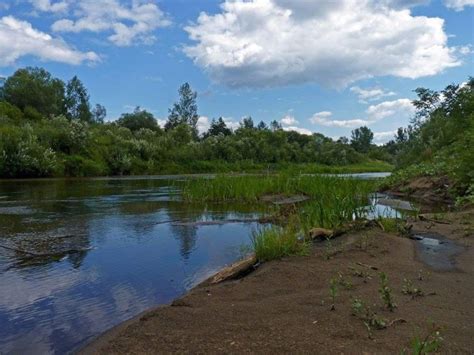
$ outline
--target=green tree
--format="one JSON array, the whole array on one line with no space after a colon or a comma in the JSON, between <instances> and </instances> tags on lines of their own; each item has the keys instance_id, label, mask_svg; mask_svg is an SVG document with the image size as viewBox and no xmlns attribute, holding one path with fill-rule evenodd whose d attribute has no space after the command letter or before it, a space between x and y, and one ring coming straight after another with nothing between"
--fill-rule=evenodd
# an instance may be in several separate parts
<instances>
[{"instance_id":1,"label":"green tree","mask_svg":"<svg viewBox=\"0 0 474 355\"><path fill-rule=\"evenodd\" d=\"M221 116L218 120L213 119L211 123L210 127L207 133L206 132L206 137L213 136L217 136L221 135L224 136L228 136L232 134L232 132L227 126L225 122Z\"/></svg>"},{"instance_id":2,"label":"green tree","mask_svg":"<svg viewBox=\"0 0 474 355\"><path fill-rule=\"evenodd\" d=\"M249 129L254 129L254 122L251 116L247 116L249 117L244 117L240 123L240 128Z\"/></svg>"},{"instance_id":3,"label":"green tree","mask_svg":"<svg viewBox=\"0 0 474 355\"><path fill-rule=\"evenodd\" d=\"M116 121L119 126L125 127L129 129L133 132L137 131L143 128L146 128L151 130L156 131L160 129L158 125L156 120L153 115L145 110L141 110L141 109L138 105L132 113L128 113L122 114L120 118Z\"/></svg>"},{"instance_id":4,"label":"green tree","mask_svg":"<svg viewBox=\"0 0 474 355\"><path fill-rule=\"evenodd\" d=\"M80 120L86 122L91 122L93 117L91 112L89 100L89 95L83 83L79 80L77 76L75 76L67 83L66 88L65 102L66 108L66 114L68 118L76 120Z\"/></svg>"},{"instance_id":5,"label":"green tree","mask_svg":"<svg viewBox=\"0 0 474 355\"><path fill-rule=\"evenodd\" d=\"M3 90L5 100L23 110L29 106L33 108L41 114L46 116L57 115L65 113L65 91L64 84L60 79L54 78L49 72L42 68L35 68L30 67L18 70L6 80Z\"/></svg>"},{"instance_id":6,"label":"green tree","mask_svg":"<svg viewBox=\"0 0 474 355\"><path fill-rule=\"evenodd\" d=\"M99 123L103 123L106 117L107 113L106 108L102 105L97 103L92 111L92 115L94 122Z\"/></svg>"},{"instance_id":7,"label":"green tree","mask_svg":"<svg viewBox=\"0 0 474 355\"><path fill-rule=\"evenodd\" d=\"M351 131L351 144L353 148L357 151L361 153L367 153L371 146L374 136L372 131L368 127L364 126Z\"/></svg>"},{"instance_id":8,"label":"green tree","mask_svg":"<svg viewBox=\"0 0 474 355\"><path fill-rule=\"evenodd\" d=\"M179 101L175 103L169 111L168 120L165 125L165 130L170 130L182 124L186 124L192 128L193 134L196 138L198 134L197 127L197 122L199 118L198 112L197 101L197 93L193 91L189 83L184 83L179 89Z\"/></svg>"}]
</instances>

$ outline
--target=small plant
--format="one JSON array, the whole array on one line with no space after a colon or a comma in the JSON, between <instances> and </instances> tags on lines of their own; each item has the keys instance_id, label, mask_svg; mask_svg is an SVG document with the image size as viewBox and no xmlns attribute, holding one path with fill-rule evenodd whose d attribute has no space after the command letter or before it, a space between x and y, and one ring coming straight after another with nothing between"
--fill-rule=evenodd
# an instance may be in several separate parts
<instances>
[{"instance_id":1,"label":"small plant","mask_svg":"<svg viewBox=\"0 0 474 355\"><path fill-rule=\"evenodd\" d=\"M363 314L365 309L365 305L361 299L356 297L352 299L351 307L352 309L352 314L355 316L359 316Z\"/></svg>"},{"instance_id":2,"label":"small plant","mask_svg":"<svg viewBox=\"0 0 474 355\"><path fill-rule=\"evenodd\" d=\"M333 311L335 310L335 300L338 294L338 279L336 278L332 278L330 281L329 293L330 295L332 304L331 305L330 310Z\"/></svg>"},{"instance_id":3,"label":"small plant","mask_svg":"<svg viewBox=\"0 0 474 355\"><path fill-rule=\"evenodd\" d=\"M379 292L384 303L387 308L388 308L392 313L397 306L394 302L391 289L388 285L388 278L386 274L387 273L382 272L378 275L380 275L380 285Z\"/></svg>"},{"instance_id":4,"label":"small plant","mask_svg":"<svg viewBox=\"0 0 474 355\"><path fill-rule=\"evenodd\" d=\"M376 313L372 311L370 307L365 304L360 298L353 298L351 306L353 315L356 316L362 320L368 332L368 336L371 340L372 336L372 330L379 330L384 329L388 326L387 321L383 318L379 317Z\"/></svg>"},{"instance_id":5,"label":"small plant","mask_svg":"<svg viewBox=\"0 0 474 355\"><path fill-rule=\"evenodd\" d=\"M397 233L399 229L399 220L395 218L381 217L379 217L377 221L379 225L384 232L391 233Z\"/></svg>"},{"instance_id":6,"label":"small plant","mask_svg":"<svg viewBox=\"0 0 474 355\"><path fill-rule=\"evenodd\" d=\"M372 237L371 237L367 234L363 234L358 240L358 244L359 249L366 251L368 250L368 249L372 244Z\"/></svg>"},{"instance_id":7,"label":"small plant","mask_svg":"<svg viewBox=\"0 0 474 355\"><path fill-rule=\"evenodd\" d=\"M412 298L424 296L424 294L422 290L414 286L411 280L405 279L403 280L402 293L406 295L410 295Z\"/></svg>"},{"instance_id":8,"label":"small plant","mask_svg":"<svg viewBox=\"0 0 474 355\"><path fill-rule=\"evenodd\" d=\"M359 268L355 267L349 267L350 271L351 269L352 276L358 277L360 278L364 278L364 282L366 282L367 279L371 279L371 274Z\"/></svg>"},{"instance_id":9,"label":"small plant","mask_svg":"<svg viewBox=\"0 0 474 355\"><path fill-rule=\"evenodd\" d=\"M338 274L338 281L339 285L348 290L352 289L353 287L353 285L351 281L346 279L342 273L340 271Z\"/></svg>"},{"instance_id":10,"label":"small plant","mask_svg":"<svg viewBox=\"0 0 474 355\"><path fill-rule=\"evenodd\" d=\"M441 346L443 339L441 336L440 329L439 327L433 326L429 333L423 338L417 335L411 340L411 353L415 355L423 355L432 353L438 351ZM406 354L406 351L402 352Z\"/></svg>"}]
</instances>

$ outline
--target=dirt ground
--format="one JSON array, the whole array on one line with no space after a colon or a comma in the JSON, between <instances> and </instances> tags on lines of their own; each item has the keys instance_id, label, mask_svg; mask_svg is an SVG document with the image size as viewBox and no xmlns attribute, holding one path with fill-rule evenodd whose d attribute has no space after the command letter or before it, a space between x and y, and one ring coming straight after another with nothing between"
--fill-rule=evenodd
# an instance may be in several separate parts
<instances>
[{"instance_id":1,"label":"dirt ground","mask_svg":"<svg viewBox=\"0 0 474 355\"><path fill-rule=\"evenodd\" d=\"M413 231L418 232L435 231L463 246L463 251L456 256L455 267L449 271L437 271L422 263L417 254L416 241L374 228L351 233L337 239L331 246L315 244L309 256L286 258L282 260L266 263L244 278L211 286L201 285L171 305L152 310L110 331L81 351L85 354L94 353L120 354L125 353L368 353L400 353L404 348L410 352L410 340L417 335L424 338L434 325L440 329L442 353L474 353L474 233L474 211L461 213L428 216L428 220L414 222ZM366 303L379 318L384 318L389 326L385 329L368 331L361 317L352 314L352 304L354 296ZM378 291L380 287L379 272L385 272L397 307L392 313L386 309ZM414 297L403 293L404 278L409 280L425 295ZM331 301L329 287L332 278L342 281L337 284L338 293L335 299L335 310L330 311Z\"/></svg>"}]
</instances>

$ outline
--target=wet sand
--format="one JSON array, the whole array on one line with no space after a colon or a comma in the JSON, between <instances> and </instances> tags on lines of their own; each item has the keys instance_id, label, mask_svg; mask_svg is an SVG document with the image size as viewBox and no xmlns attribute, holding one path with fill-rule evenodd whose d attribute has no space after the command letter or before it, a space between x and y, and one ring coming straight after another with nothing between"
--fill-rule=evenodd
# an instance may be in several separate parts
<instances>
[{"instance_id":1,"label":"wet sand","mask_svg":"<svg viewBox=\"0 0 474 355\"><path fill-rule=\"evenodd\" d=\"M437 233L461 248L451 256L451 267L438 268L424 262L423 248L419 248L420 241L383 232L376 227L347 234L334 241L331 247L316 243L308 256L286 258L282 260L265 263L254 272L241 279L214 285L201 284L185 296L168 305L147 312L113 329L82 349L82 354L103 353L112 354L135 353L337 353L399 353L404 349L410 349L410 340L417 335L423 338L429 333L433 323L439 328L443 339L440 352L472 353L474 349L474 330L472 326L474 317L474 211L443 215L443 224L430 219L413 223L413 233ZM386 329L368 331L362 320L352 314L352 301L354 297L361 299L380 317L385 319L389 325ZM387 274L397 308L392 312L385 308L378 292L380 286L379 271ZM330 310L329 286L331 278L341 278L334 310ZM409 280L425 294L416 298L403 293L404 278Z\"/></svg>"}]
</instances>

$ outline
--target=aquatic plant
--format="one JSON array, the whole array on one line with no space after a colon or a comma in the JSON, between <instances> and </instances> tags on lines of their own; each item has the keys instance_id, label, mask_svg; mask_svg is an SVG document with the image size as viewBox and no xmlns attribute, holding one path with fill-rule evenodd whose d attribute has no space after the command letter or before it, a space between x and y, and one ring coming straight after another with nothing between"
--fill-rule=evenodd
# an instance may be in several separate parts
<instances>
[{"instance_id":1,"label":"aquatic plant","mask_svg":"<svg viewBox=\"0 0 474 355\"><path fill-rule=\"evenodd\" d=\"M309 248L309 244L304 239L299 237L298 233L293 227L284 227L273 226L271 227L264 227L252 233L252 246L256 256L259 261L268 261L281 258L286 256L297 255L304 255L308 254Z\"/></svg>"},{"instance_id":2,"label":"aquatic plant","mask_svg":"<svg viewBox=\"0 0 474 355\"><path fill-rule=\"evenodd\" d=\"M310 200L302 204L299 212L301 226L305 232L314 227L333 228L353 219L360 218L365 215L368 202L368 196L377 186L373 181L366 181L349 178L326 176L310 176L279 174L280 175L250 176L226 176L220 175L213 179L195 179L184 182L182 189L182 196L185 201L212 202L223 202L234 201L255 203L260 201L264 195L279 195L283 196L306 195Z\"/></svg>"}]
</instances>

